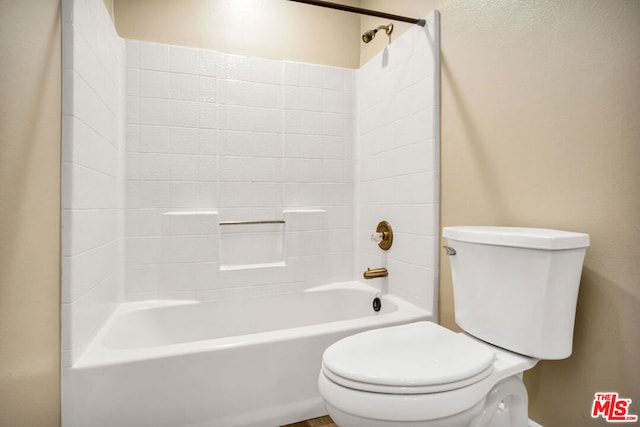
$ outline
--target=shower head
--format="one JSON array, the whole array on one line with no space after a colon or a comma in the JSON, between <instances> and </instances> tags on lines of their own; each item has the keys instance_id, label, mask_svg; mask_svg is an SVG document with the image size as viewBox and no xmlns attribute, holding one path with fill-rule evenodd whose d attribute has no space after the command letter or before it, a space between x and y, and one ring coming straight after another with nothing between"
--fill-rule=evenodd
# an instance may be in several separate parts
<instances>
[{"instance_id":1,"label":"shower head","mask_svg":"<svg viewBox=\"0 0 640 427\"><path fill-rule=\"evenodd\" d=\"M393 23L389 23L391 24L378 26L377 28L367 31L366 32L362 34L362 39L364 43L368 43L372 40L373 40L376 34L379 30L384 29L386 34L389 35L392 33L393 29Z\"/></svg>"},{"instance_id":2,"label":"shower head","mask_svg":"<svg viewBox=\"0 0 640 427\"><path fill-rule=\"evenodd\" d=\"M378 30L376 29L372 29L362 34L362 39L364 43L369 43L375 36Z\"/></svg>"}]
</instances>

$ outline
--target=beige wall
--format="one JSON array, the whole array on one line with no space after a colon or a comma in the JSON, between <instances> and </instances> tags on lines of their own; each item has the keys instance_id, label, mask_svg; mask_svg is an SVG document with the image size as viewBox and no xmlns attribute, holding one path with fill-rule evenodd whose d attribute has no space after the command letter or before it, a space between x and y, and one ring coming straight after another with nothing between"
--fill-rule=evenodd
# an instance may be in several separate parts
<instances>
[{"instance_id":1,"label":"beige wall","mask_svg":"<svg viewBox=\"0 0 640 427\"><path fill-rule=\"evenodd\" d=\"M0 426L50 427L59 425L59 372L60 330L59 325L60 289L59 282L60 191L59 180L60 171L61 61L59 0L6 1L0 2Z\"/></svg>"},{"instance_id":2,"label":"beige wall","mask_svg":"<svg viewBox=\"0 0 640 427\"><path fill-rule=\"evenodd\" d=\"M531 417L546 427L600 425L604 421L590 419L590 407L595 391L618 391L621 395L633 399L632 412L640 415L640 368L637 362L640 346L640 168L640 1L523 1L406 0L362 0L362 6L420 17L436 7L441 11L442 94L441 226L471 224L516 225L568 229L591 234L579 296L573 356L567 360L542 362L525 376L531 398ZM455 328L448 260L444 256L441 262L440 302L441 324ZM365 19L362 30L367 29L379 20ZM363 61L377 51L365 46Z\"/></svg>"},{"instance_id":3,"label":"beige wall","mask_svg":"<svg viewBox=\"0 0 640 427\"><path fill-rule=\"evenodd\" d=\"M115 21L118 32L122 37L187 46L207 48L224 52L275 59L282 59L354 68L359 67L359 15L320 8L282 0L104 0L114 3ZM357 5L359 0L343 0L338 3Z\"/></svg>"},{"instance_id":4,"label":"beige wall","mask_svg":"<svg viewBox=\"0 0 640 427\"><path fill-rule=\"evenodd\" d=\"M112 20L114 20L114 16L115 0L103 0L103 2L105 6L105 8L108 12Z\"/></svg>"}]
</instances>

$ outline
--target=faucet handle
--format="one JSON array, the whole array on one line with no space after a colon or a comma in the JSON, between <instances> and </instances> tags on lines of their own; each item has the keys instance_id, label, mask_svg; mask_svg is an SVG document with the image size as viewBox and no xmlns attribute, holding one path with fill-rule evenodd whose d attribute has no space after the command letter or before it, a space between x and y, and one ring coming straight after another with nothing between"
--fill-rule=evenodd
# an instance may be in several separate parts
<instances>
[{"instance_id":1,"label":"faucet handle","mask_svg":"<svg viewBox=\"0 0 640 427\"><path fill-rule=\"evenodd\" d=\"M374 231L371 236L372 242L376 243L380 248L384 250L388 250L391 246L393 241L393 232L390 224L386 221L382 221L378 223L375 233Z\"/></svg>"}]
</instances>

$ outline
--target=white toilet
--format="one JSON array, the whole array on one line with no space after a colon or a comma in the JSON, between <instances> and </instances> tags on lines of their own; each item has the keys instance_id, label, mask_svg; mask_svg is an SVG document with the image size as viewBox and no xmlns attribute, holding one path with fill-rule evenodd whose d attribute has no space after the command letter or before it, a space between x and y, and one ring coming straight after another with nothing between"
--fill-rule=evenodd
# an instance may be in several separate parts
<instances>
[{"instance_id":1,"label":"white toilet","mask_svg":"<svg viewBox=\"0 0 640 427\"><path fill-rule=\"evenodd\" d=\"M419 426L442 427L472 426L477 427L527 427L529 399L520 375L542 359L562 359L571 355L576 301L584 256L590 237L586 234L544 229L469 226L443 228L443 236L447 238L453 282L456 322L466 333L456 333L431 322L420 322L369 331L339 340L324 352L318 386L330 416L341 427L415 427Z\"/></svg>"}]
</instances>

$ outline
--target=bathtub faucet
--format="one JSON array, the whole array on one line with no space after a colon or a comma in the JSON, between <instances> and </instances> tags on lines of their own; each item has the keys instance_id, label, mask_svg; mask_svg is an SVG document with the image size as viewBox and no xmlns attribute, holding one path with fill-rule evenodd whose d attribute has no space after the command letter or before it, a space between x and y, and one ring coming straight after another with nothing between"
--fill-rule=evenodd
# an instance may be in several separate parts
<instances>
[{"instance_id":1,"label":"bathtub faucet","mask_svg":"<svg viewBox=\"0 0 640 427\"><path fill-rule=\"evenodd\" d=\"M363 275L364 279L370 279L388 276L388 272L386 268L377 268L373 269L367 268L367 272L366 270Z\"/></svg>"}]
</instances>

